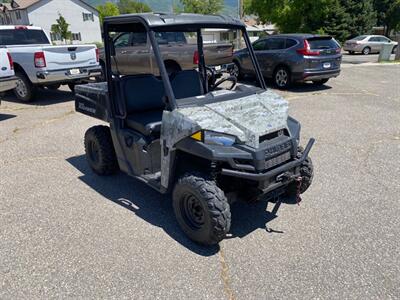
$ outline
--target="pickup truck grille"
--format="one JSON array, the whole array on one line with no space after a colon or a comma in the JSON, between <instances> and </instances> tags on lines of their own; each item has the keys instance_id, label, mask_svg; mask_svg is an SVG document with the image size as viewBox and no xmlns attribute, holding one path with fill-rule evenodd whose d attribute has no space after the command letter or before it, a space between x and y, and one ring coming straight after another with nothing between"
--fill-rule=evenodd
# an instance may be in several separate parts
<instances>
[{"instance_id":1,"label":"pickup truck grille","mask_svg":"<svg viewBox=\"0 0 400 300\"><path fill-rule=\"evenodd\" d=\"M269 169L281 164L291 159L291 155L290 151L289 151L273 158L269 159L265 161L265 169Z\"/></svg>"}]
</instances>

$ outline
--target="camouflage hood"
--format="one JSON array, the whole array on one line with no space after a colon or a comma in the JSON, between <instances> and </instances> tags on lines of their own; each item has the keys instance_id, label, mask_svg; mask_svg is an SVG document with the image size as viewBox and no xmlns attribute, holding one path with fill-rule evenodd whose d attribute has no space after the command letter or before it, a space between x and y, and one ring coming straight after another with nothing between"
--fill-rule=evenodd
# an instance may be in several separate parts
<instances>
[{"instance_id":1,"label":"camouflage hood","mask_svg":"<svg viewBox=\"0 0 400 300\"><path fill-rule=\"evenodd\" d=\"M173 126L165 126L163 135L167 134L175 137L175 139L186 136L189 132L193 133L201 129L208 130L234 135L238 137L241 141L250 146L256 148L259 146L259 137L264 135L287 127L288 109L288 102L278 95L270 91L265 92L233 100L209 104L202 106L186 108L181 108L165 115L163 121L172 125L170 122L175 123ZM169 134L164 131L170 129Z\"/></svg>"}]
</instances>

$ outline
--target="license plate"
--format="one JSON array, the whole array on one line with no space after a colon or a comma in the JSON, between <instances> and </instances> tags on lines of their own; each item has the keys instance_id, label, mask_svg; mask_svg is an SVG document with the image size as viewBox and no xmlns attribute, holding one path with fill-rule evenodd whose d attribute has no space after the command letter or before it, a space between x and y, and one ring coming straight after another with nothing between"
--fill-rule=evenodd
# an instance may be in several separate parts
<instances>
[{"instance_id":1,"label":"license plate","mask_svg":"<svg viewBox=\"0 0 400 300\"><path fill-rule=\"evenodd\" d=\"M72 75L76 75L80 74L80 70L78 69L70 69L70 74Z\"/></svg>"},{"instance_id":2,"label":"license plate","mask_svg":"<svg viewBox=\"0 0 400 300\"><path fill-rule=\"evenodd\" d=\"M221 69L221 66L215 66L215 70L218 71L222 70Z\"/></svg>"},{"instance_id":3,"label":"license plate","mask_svg":"<svg viewBox=\"0 0 400 300\"><path fill-rule=\"evenodd\" d=\"M326 68L331 68L331 63L325 62L327 63L323 63L323 68L328 69Z\"/></svg>"}]
</instances>

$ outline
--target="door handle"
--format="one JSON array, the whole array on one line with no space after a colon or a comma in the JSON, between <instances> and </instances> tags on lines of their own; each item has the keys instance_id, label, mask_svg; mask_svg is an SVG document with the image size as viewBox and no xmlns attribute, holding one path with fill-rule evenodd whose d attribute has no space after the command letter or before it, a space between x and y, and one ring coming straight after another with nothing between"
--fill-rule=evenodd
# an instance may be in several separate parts
<instances>
[{"instance_id":1,"label":"door handle","mask_svg":"<svg viewBox=\"0 0 400 300\"><path fill-rule=\"evenodd\" d=\"M147 54L150 52L146 50L138 50L137 53L140 54Z\"/></svg>"},{"instance_id":2,"label":"door handle","mask_svg":"<svg viewBox=\"0 0 400 300\"><path fill-rule=\"evenodd\" d=\"M129 52L126 50L122 51L121 50L120 54L127 54Z\"/></svg>"}]
</instances>

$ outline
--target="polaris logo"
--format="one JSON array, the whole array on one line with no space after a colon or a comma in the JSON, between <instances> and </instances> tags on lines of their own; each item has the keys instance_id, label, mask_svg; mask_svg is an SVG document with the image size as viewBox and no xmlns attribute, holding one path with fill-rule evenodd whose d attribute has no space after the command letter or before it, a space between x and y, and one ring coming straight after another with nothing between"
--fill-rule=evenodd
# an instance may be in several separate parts
<instances>
[{"instance_id":1,"label":"polaris logo","mask_svg":"<svg viewBox=\"0 0 400 300\"><path fill-rule=\"evenodd\" d=\"M271 156L278 153L282 152L291 148L291 143L292 142L288 141L282 144L276 145L275 145L265 150L266 157L267 156Z\"/></svg>"},{"instance_id":2,"label":"polaris logo","mask_svg":"<svg viewBox=\"0 0 400 300\"><path fill-rule=\"evenodd\" d=\"M71 60L76 60L77 56L76 57L76 53L70 53Z\"/></svg>"},{"instance_id":3,"label":"polaris logo","mask_svg":"<svg viewBox=\"0 0 400 300\"><path fill-rule=\"evenodd\" d=\"M88 112L94 114L96 113L96 109L95 108L91 108L84 105L86 104L82 103L79 103L78 107L80 110Z\"/></svg>"}]
</instances>

